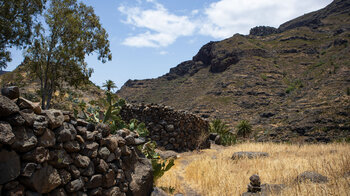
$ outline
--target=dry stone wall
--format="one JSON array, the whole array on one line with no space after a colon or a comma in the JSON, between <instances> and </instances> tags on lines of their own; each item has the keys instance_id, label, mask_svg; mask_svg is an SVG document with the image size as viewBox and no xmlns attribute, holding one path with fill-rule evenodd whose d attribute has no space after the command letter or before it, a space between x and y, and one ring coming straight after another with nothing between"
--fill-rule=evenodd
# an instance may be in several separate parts
<instances>
[{"instance_id":1,"label":"dry stone wall","mask_svg":"<svg viewBox=\"0 0 350 196\"><path fill-rule=\"evenodd\" d=\"M211 146L207 137L209 122L193 114L183 111L176 111L168 106L152 105L131 105L129 104L122 108L121 113L122 119L128 122L132 119L137 119L137 120L145 123L147 128L150 132L150 138L154 141L156 141L158 146L165 148L167 150L174 150L179 152L184 151L192 150L200 148L206 148Z\"/></svg>"},{"instance_id":2,"label":"dry stone wall","mask_svg":"<svg viewBox=\"0 0 350 196\"><path fill-rule=\"evenodd\" d=\"M7 97L0 95L0 195L39 195L43 194L52 195L132 195L140 196L147 195L152 191L153 180L151 163L137 150L135 142L136 134L127 130L120 130L114 135L110 134L109 127L103 124L94 125L73 117L70 113L57 110L51 110L41 111L39 106L25 99L16 97L12 100Z\"/></svg>"}]
</instances>

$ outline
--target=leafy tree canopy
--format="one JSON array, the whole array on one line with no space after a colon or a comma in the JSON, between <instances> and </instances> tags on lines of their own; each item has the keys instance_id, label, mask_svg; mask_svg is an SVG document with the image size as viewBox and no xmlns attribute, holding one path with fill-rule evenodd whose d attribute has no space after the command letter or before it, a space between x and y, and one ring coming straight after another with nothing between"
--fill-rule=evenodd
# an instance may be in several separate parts
<instances>
[{"instance_id":1,"label":"leafy tree canopy","mask_svg":"<svg viewBox=\"0 0 350 196\"><path fill-rule=\"evenodd\" d=\"M85 56L96 52L99 60L104 63L112 58L109 46L108 35L105 30L101 25L99 21L99 17L95 15L93 8L82 3L78 4L76 0L52 0L47 11L44 13L45 23L45 29L40 25L36 26L33 40L33 44L27 51L25 62L29 65L31 73L41 81L41 85L42 109L49 109L53 93L60 88L66 83L76 86L87 82L93 71L92 68L88 69L85 60Z\"/></svg>"},{"instance_id":2,"label":"leafy tree canopy","mask_svg":"<svg viewBox=\"0 0 350 196\"><path fill-rule=\"evenodd\" d=\"M42 11L44 7L46 0L1 0L0 3L0 70L7 67L7 62L11 61L10 52L6 49L13 46L22 46L29 43L31 35L32 35L33 17L34 16Z\"/></svg>"}]
</instances>

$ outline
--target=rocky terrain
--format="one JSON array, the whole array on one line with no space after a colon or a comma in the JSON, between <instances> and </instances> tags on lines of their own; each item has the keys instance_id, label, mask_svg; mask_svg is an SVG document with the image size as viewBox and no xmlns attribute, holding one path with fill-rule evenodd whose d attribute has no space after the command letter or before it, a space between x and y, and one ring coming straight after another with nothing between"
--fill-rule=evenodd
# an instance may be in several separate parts
<instances>
[{"instance_id":1,"label":"rocky terrain","mask_svg":"<svg viewBox=\"0 0 350 196\"><path fill-rule=\"evenodd\" d=\"M186 110L209 119L219 118L229 123L232 129L240 120L247 119L253 126L254 132L251 137L258 141L290 141L325 142L350 139L350 46L350 0L336 0L325 8L302 16L282 24L279 28L265 27L257 27L252 29L250 35L237 35L218 42L211 42L203 46L191 60L183 62L173 68L166 74L156 79L136 80L128 80L117 94L132 103L155 103L168 105L180 110Z\"/></svg>"},{"instance_id":2,"label":"rocky terrain","mask_svg":"<svg viewBox=\"0 0 350 196\"><path fill-rule=\"evenodd\" d=\"M57 89L53 96L52 104L52 108L59 109L68 110L72 111L72 103L74 99L84 100L85 103L88 103L93 100L104 97L104 91L91 82L89 80L89 83L78 86L80 87L75 87L63 82L62 88ZM25 63L22 63L14 70L10 72L6 72L0 73L0 87L17 86L20 88L21 96L29 100L34 102L38 102L41 100L40 93L40 80L35 78L31 76L29 71Z\"/></svg>"},{"instance_id":3,"label":"rocky terrain","mask_svg":"<svg viewBox=\"0 0 350 196\"><path fill-rule=\"evenodd\" d=\"M92 124L80 119L76 119L68 112L57 110L41 110L39 105L20 97L18 98L19 93L9 93L8 97L0 95L0 195L88 195L133 195L138 196L149 195L153 188L153 178L151 162L135 147L140 144L137 139L138 135L126 129L120 130L115 134L111 134L108 125L102 124Z\"/></svg>"},{"instance_id":4,"label":"rocky terrain","mask_svg":"<svg viewBox=\"0 0 350 196\"><path fill-rule=\"evenodd\" d=\"M172 108L156 105L126 105L120 112L121 118L127 122L133 119L137 119L139 121L144 122L150 133L150 138L157 143L157 146L168 150L174 150L180 152L210 147L208 136L209 123L201 118L187 112L181 111L176 111Z\"/></svg>"}]
</instances>

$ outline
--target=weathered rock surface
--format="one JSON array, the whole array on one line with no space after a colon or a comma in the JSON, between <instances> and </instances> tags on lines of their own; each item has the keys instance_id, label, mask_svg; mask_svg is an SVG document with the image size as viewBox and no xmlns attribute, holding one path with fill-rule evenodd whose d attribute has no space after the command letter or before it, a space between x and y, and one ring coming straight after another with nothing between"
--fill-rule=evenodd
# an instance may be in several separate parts
<instances>
[{"instance_id":1,"label":"weathered rock surface","mask_svg":"<svg viewBox=\"0 0 350 196\"><path fill-rule=\"evenodd\" d=\"M19 112L19 107L12 101L8 98L4 96L0 95L0 117L6 117L11 115L12 114Z\"/></svg>"},{"instance_id":2,"label":"weathered rock surface","mask_svg":"<svg viewBox=\"0 0 350 196\"><path fill-rule=\"evenodd\" d=\"M201 118L186 112L176 111L170 107L154 105L127 105L121 109L121 115L124 120L128 122L132 119L136 119L141 122L145 123L146 127L150 132L151 139L157 143L157 145L165 148L165 150L172 150L180 152L202 148L208 148L210 144L209 140L202 141L198 139L204 134L208 134L208 122ZM131 137L125 137L127 144L132 145L137 143L143 143L137 139L132 140ZM116 132L122 136L126 133L120 132Z\"/></svg>"},{"instance_id":3,"label":"weathered rock surface","mask_svg":"<svg viewBox=\"0 0 350 196\"><path fill-rule=\"evenodd\" d=\"M130 193L134 196L140 196L147 195L152 192L153 186L153 177L151 164L149 160L145 158L141 158L135 165L134 171L133 171L131 175L131 179L132 179L129 185L129 189Z\"/></svg>"},{"instance_id":4,"label":"weathered rock surface","mask_svg":"<svg viewBox=\"0 0 350 196\"><path fill-rule=\"evenodd\" d=\"M302 182L311 181L309 182L316 183L326 183L328 182L328 178L327 177L320 174L316 172L310 171L306 171L302 173L297 176L297 181Z\"/></svg>"},{"instance_id":5,"label":"weathered rock surface","mask_svg":"<svg viewBox=\"0 0 350 196\"><path fill-rule=\"evenodd\" d=\"M12 128L10 124L6 122L0 121L0 143L10 145L14 142L15 136L13 132L12 133Z\"/></svg>"},{"instance_id":6,"label":"weathered rock surface","mask_svg":"<svg viewBox=\"0 0 350 196\"><path fill-rule=\"evenodd\" d=\"M168 194L160 188L156 187L154 187L153 192L152 190L151 196L168 196Z\"/></svg>"},{"instance_id":7,"label":"weathered rock surface","mask_svg":"<svg viewBox=\"0 0 350 196\"><path fill-rule=\"evenodd\" d=\"M236 152L232 155L231 159L236 160L244 158L252 159L256 158L267 157L269 156L269 154L265 152L254 152L242 151L240 152Z\"/></svg>"},{"instance_id":8,"label":"weathered rock surface","mask_svg":"<svg viewBox=\"0 0 350 196\"><path fill-rule=\"evenodd\" d=\"M62 126L62 125L64 121L64 117L62 112L58 110L56 110L50 109L52 110L48 110L44 111L44 113L48 118L49 125L51 129L54 129L59 127Z\"/></svg>"},{"instance_id":9,"label":"weathered rock surface","mask_svg":"<svg viewBox=\"0 0 350 196\"><path fill-rule=\"evenodd\" d=\"M6 97L0 95L0 105L5 113L0 118L0 195L59 195L125 195L130 192L136 195L150 195L153 186L152 167L148 159L142 158L135 146L137 139L143 140L135 133L126 129L118 131L121 135L111 135L109 128L105 125L100 124L96 126L83 120L76 120L70 113L57 110L49 110L35 113L25 100L21 98L15 103Z\"/></svg>"},{"instance_id":10,"label":"weathered rock surface","mask_svg":"<svg viewBox=\"0 0 350 196\"><path fill-rule=\"evenodd\" d=\"M35 190L39 193L48 193L60 185L61 185L61 180L60 175L59 175L57 170L50 165L47 165L42 168L36 171L33 175L30 181L33 185L32 185Z\"/></svg>"},{"instance_id":11,"label":"weathered rock surface","mask_svg":"<svg viewBox=\"0 0 350 196\"><path fill-rule=\"evenodd\" d=\"M17 99L17 104L21 110L25 109L29 109L33 110L35 114L41 114L42 109L41 111L40 103L34 103L24 98L21 97Z\"/></svg>"},{"instance_id":12,"label":"weathered rock surface","mask_svg":"<svg viewBox=\"0 0 350 196\"><path fill-rule=\"evenodd\" d=\"M4 96L8 97L8 98L13 100L14 99L18 98L20 94L19 92L19 88L16 86L9 86L11 87L6 87L1 89L1 94Z\"/></svg>"},{"instance_id":13,"label":"weathered rock surface","mask_svg":"<svg viewBox=\"0 0 350 196\"><path fill-rule=\"evenodd\" d=\"M0 185L4 184L18 177L20 173L20 159L18 155L15 151L8 151L4 149L1 149L0 152L0 177Z\"/></svg>"}]
</instances>

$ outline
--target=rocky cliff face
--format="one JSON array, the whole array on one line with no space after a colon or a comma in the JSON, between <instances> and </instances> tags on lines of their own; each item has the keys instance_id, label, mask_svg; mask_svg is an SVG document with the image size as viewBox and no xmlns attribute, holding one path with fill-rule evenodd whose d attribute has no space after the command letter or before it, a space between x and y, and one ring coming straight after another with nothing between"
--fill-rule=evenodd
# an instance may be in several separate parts
<instances>
[{"instance_id":1,"label":"rocky cliff face","mask_svg":"<svg viewBox=\"0 0 350 196\"><path fill-rule=\"evenodd\" d=\"M254 138L259 141L290 141L327 142L344 138L350 138L350 74L349 48L350 36L350 0L336 0L324 9L305 15L281 25L275 33L262 31L263 36L254 34L247 36L237 35L219 42L211 42L203 46L192 60L186 61L171 69L169 73L156 79L132 81L128 81L117 94L133 103L158 103L171 106L177 109L190 111L209 119L220 118L229 123L232 128L242 119L250 120L254 128Z\"/></svg>"},{"instance_id":2,"label":"rocky cliff face","mask_svg":"<svg viewBox=\"0 0 350 196\"><path fill-rule=\"evenodd\" d=\"M128 130L120 130L114 135L110 134L109 127L103 124L94 125L73 117L69 112L63 112L59 110L52 110L42 111L38 105L17 96L12 100L0 94L0 195L39 195L43 194L52 195L132 195L140 196L149 195L153 188L153 179L151 162L138 151L135 140L138 136Z\"/></svg>"}]
</instances>

